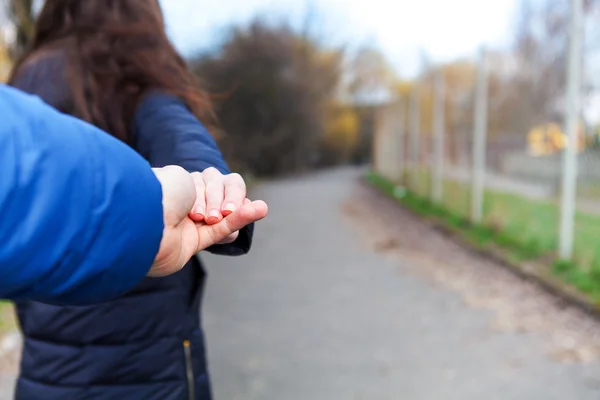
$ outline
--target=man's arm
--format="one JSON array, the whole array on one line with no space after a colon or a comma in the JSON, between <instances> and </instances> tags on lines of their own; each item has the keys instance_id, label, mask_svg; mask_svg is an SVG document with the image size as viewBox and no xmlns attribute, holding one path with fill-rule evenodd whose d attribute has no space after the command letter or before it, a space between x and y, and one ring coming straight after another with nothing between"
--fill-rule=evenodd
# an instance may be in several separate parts
<instances>
[{"instance_id":1,"label":"man's arm","mask_svg":"<svg viewBox=\"0 0 600 400\"><path fill-rule=\"evenodd\" d=\"M163 218L161 186L146 162L127 146L92 126L57 112L37 99L5 86L0 86L0 208L2 215L0 223L0 298L27 299L64 304L83 304L104 301L126 292L147 274L158 252L163 230Z\"/></svg>"}]
</instances>

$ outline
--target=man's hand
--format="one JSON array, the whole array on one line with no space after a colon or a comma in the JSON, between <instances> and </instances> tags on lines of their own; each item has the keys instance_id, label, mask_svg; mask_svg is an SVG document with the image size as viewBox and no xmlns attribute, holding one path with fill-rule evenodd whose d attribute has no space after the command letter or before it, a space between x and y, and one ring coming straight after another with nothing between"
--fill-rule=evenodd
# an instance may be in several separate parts
<instances>
[{"instance_id":1,"label":"man's hand","mask_svg":"<svg viewBox=\"0 0 600 400\"><path fill-rule=\"evenodd\" d=\"M223 190L224 196L219 205L214 201L218 196L209 195L213 190L218 193L220 186L209 179L198 180L198 174L191 175L182 168L174 166L170 166L153 170L162 186L163 194L163 206L165 226L159 252L148 275L155 277L165 276L179 271L189 260L195 254L215 244L229 241L240 229L249 224L265 217L268 211L267 205L262 201L252 201L245 199L245 186L242 179L243 195L242 201L237 200L239 195L229 197L224 189L229 186L223 182ZM192 208L198 205L204 205L204 212L192 212ZM209 203L208 198L200 200L202 193L207 193L211 198ZM219 215L214 214L213 209L219 210ZM207 184L211 186L211 191L206 190ZM238 180L236 176L232 181ZM234 207L229 206L230 201ZM239 187L239 181L235 184Z\"/></svg>"}]
</instances>

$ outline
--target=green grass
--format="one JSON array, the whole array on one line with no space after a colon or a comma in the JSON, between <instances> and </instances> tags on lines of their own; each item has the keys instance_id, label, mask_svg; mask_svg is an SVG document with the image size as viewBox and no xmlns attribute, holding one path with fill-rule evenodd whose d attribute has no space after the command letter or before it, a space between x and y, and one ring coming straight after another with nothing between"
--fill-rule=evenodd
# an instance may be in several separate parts
<instances>
[{"instance_id":1,"label":"green grass","mask_svg":"<svg viewBox=\"0 0 600 400\"><path fill-rule=\"evenodd\" d=\"M0 336L8 332L10 332L16 329L16 324L14 311L12 303L5 301L0 301Z\"/></svg>"},{"instance_id":2,"label":"green grass","mask_svg":"<svg viewBox=\"0 0 600 400\"><path fill-rule=\"evenodd\" d=\"M596 199L600 198L600 185L597 183L582 183L578 182L577 195L584 198Z\"/></svg>"},{"instance_id":3,"label":"green grass","mask_svg":"<svg viewBox=\"0 0 600 400\"><path fill-rule=\"evenodd\" d=\"M600 236L600 216L577 212L575 224L575 258L571 261L560 261L556 259L556 251L558 243L559 207L554 203L529 199L517 195L490 190L486 190L484 198L484 222L480 225L472 225L468 220L470 193L467 185L452 181L444 181L444 201L441 205L432 204L428 199L427 191L422 189L421 185L411 185L419 190L408 191L400 198L394 195L396 184L376 174L370 172L367 177L370 183L397 199L408 208L419 215L433 217L459 232L475 246L482 247L492 244L507 250L510 257L517 261L535 260L546 263L551 271L563 280L596 300L600 300L600 247L598 243ZM428 184L430 179L421 171L417 176Z\"/></svg>"}]
</instances>

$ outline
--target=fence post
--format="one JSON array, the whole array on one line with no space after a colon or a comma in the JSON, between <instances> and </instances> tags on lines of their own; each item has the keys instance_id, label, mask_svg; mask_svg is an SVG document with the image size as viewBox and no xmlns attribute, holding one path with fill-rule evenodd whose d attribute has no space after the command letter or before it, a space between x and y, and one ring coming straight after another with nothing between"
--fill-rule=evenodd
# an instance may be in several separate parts
<instances>
[{"instance_id":1,"label":"fence post","mask_svg":"<svg viewBox=\"0 0 600 400\"><path fill-rule=\"evenodd\" d=\"M418 178L418 168L420 160L420 95L419 80L415 79L414 86L411 93L410 104L410 149L409 147L410 155L410 172L409 185L412 190L416 192L416 186Z\"/></svg>"},{"instance_id":2,"label":"fence post","mask_svg":"<svg viewBox=\"0 0 600 400\"><path fill-rule=\"evenodd\" d=\"M434 118L433 135L433 176L431 198L433 202L438 204L442 202L444 175L443 173L444 161L444 155L445 103L445 86L443 70L441 67L436 75L435 82Z\"/></svg>"},{"instance_id":3,"label":"fence post","mask_svg":"<svg viewBox=\"0 0 600 400\"><path fill-rule=\"evenodd\" d=\"M393 179L395 159L394 156L394 149L393 142L394 144L393 130L389 128L391 127L390 118L390 105L384 105L377 111L378 127L381 136L380 147L380 152L382 160L382 174L388 179Z\"/></svg>"},{"instance_id":4,"label":"fence post","mask_svg":"<svg viewBox=\"0 0 600 400\"><path fill-rule=\"evenodd\" d=\"M400 97L395 106L395 111L394 115L396 115L394 129L396 139L395 144L395 148L397 152L397 165L398 169L397 172L400 184L406 184L403 180L404 176L405 160L405 141L404 143L406 129L405 125L406 117L406 111L404 105L403 97Z\"/></svg>"},{"instance_id":5,"label":"fence post","mask_svg":"<svg viewBox=\"0 0 600 400\"><path fill-rule=\"evenodd\" d=\"M386 132L388 139L386 151L389 155L389 168L388 177L396 183L397 183L397 173L399 166L397 143L398 141L396 129L396 122L395 103L391 102L386 108Z\"/></svg>"},{"instance_id":6,"label":"fence post","mask_svg":"<svg viewBox=\"0 0 600 400\"><path fill-rule=\"evenodd\" d=\"M471 211L471 219L473 223L480 224L483 219L483 207L484 185L486 162L487 111L488 91L488 75L486 54L486 50L482 46L477 75L477 80L475 98L474 133L473 144L472 188Z\"/></svg>"},{"instance_id":7,"label":"fence post","mask_svg":"<svg viewBox=\"0 0 600 400\"><path fill-rule=\"evenodd\" d=\"M572 258L573 254L575 208L576 196L577 164L577 143L580 111L582 47L583 23L583 7L582 0L571 0L569 35L569 48L567 72L567 90L565 124L565 129L568 136L568 143L563 153L561 211L559 245L559 257L566 260Z\"/></svg>"},{"instance_id":8,"label":"fence post","mask_svg":"<svg viewBox=\"0 0 600 400\"><path fill-rule=\"evenodd\" d=\"M372 164L372 170L378 174L382 174L381 161L381 147L382 137L378 115L376 112L375 116L373 128L373 144L371 148Z\"/></svg>"}]
</instances>

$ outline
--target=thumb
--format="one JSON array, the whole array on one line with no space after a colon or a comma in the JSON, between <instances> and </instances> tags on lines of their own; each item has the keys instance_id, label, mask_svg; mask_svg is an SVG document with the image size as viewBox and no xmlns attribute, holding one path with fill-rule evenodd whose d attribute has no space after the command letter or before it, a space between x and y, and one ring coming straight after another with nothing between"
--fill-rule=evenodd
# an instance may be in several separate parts
<instances>
[{"instance_id":1,"label":"thumb","mask_svg":"<svg viewBox=\"0 0 600 400\"><path fill-rule=\"evenodd\" d=\"M200 241L197 253L223 240L230 235L238 231L248 225L264 218L268 212L268 207L265 202L260 200L247 203L226 217L218 223L213 225L197 224Z\"/></svg>"}]
</instances>

